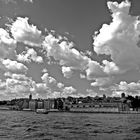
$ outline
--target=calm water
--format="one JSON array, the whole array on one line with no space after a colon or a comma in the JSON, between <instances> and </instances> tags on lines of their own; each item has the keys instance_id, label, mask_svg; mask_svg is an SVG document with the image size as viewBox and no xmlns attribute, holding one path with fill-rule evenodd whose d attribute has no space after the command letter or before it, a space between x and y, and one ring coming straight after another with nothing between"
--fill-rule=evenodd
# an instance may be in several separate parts
<instances>
[{"instance_id":1,"label":"calm water","mask_svg":"<svg viewBox=\"0 0 140 140\"><path fill-rule=\"evenodd\" d=\"M55 140L90 140L140 140L140 114L90 114L82 113L84 114L76 113L57 113L41 114L37 114L34 112L27 112L5 111L0 111L0 140Z\"/></svg>"}]
</instances>

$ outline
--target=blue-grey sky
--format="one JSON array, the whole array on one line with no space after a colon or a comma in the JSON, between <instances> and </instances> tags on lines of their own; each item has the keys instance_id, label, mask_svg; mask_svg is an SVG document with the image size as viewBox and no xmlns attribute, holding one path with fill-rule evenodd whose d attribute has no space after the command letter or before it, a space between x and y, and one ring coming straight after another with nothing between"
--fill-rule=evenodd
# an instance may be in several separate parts
<instances>
[{"instance_id":1,"label":"blue-grey sky","mask_svg":"<svg viewBox=\"0 0 140 140\"><path fill-rule=\"evenodd\" d=\"M3 51L3 47L1 42L2 55L1 60L2 69L0 74L2 99L18 97L27 97L30 92L32 92L35 98L42 97L42 98L49 97L58 97L61 91L64 96L86 96L88 95L93 96L97 95L101 96L103 94L119 96L121 92L125 90L128 94L139 94L139 81L140 79L138 57L137 57L139 50L134 50L130 47L127 48L123 47L119 47L122 45L126 45L129 41L124 43L121 39L127 40L128 34L125 35L118 40L118 31L122 30L126 33L130 31L134 34L138 36L140 28L135 29L134 33L131 25L136 24L137 18L133 19L133 17L140 15L140 1L136 0L127 1L117 0L111 0L110 8L107 0L0 0L0 26L9 33L11 38L17 42L13 46L12 53L7 49ZM52 50L48 50L43 42L45 37L50 34L54 36L62 41L59 37L63 38L66 37L67 42L73 42L72 49L65 51L67 50L56 49L53 44L49 44ZM2 65L14 63L12 61L22 64L27 68L26 72L10 71ZM39 32L33 32L32 27L36 25L36 30L41 31L41 36ZM30 78L31 86L27 88L27 84ZM51 58L51 62L48 63L48 54ZM101 25L107 24L110 26L106 28ZM120 46L116 46L116 42L119 40ZM133 16L131 20L128 15L128 13ZM14 89L10 93L10 85ZM130 28L126 28L127 24L130 23ZM124 12L129 8L129 13ZM121 13L120 17L115 13ZM96 35L94 35L96 31L100 32ZM57 88L60 82L61 88ZM135 83L135 89L131 87ZM48 71L42 72L45 68ZM68 48L68 44L66 46L66 43L64 47ZM24 26L27 23L29 27ZM59 53L52 52L56 50ZM120 8L116 3L120 4ZM28 20L24 20L27 16ZM11 26L7 28L7 24ZM96 36L96 40L92 38ZM116 52L118 53L118 57L116 56ZM66 54L66 56L62 56L62 54ZM48 81L44 80L44 76ZM18 19L19 16L23 19ZM26 84L21 82L22 81L26 82ZM16 90L21 88L21 91ZM121 1L123 6L121 8ZM52 41L52 38L48 38ZM61 64L62 61L65 64ZM117 16L118 20L115 19ZM62 46L58 43L57 45ZM133 39L138 42L138 40ZM128 54L126 56L127 50ZM11 61L6 61L7 59ZM120 23L116 22L120 21ZM3 32L1 36L2 38ZM132 54L128 53L132 52Z\"/></svg>"}]
</instances>

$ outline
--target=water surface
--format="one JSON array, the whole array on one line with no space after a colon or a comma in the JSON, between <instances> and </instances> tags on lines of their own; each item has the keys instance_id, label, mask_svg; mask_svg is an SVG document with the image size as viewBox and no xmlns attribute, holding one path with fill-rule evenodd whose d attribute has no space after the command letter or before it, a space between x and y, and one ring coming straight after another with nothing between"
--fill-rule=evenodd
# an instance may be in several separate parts
<instances>
[{"instance_id":1,"label":"water surface","mask_svg":"<svg viewBox=\"0 0 140 140\"><path fill-rule=\"evenodd\" d=\"M4 111L0 111L0 140L140 140L140 114L109 114L75 113L60 113L38 114L34 113L36 112Z\"/></svg>"}]
</instances>

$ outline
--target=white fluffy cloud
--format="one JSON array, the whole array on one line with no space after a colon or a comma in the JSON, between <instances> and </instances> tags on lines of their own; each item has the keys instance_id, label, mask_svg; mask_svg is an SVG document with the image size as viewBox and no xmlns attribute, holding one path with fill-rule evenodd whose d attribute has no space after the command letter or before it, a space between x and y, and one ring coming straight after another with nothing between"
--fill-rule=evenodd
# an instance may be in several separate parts
<instances>
[{"instance_id":1,"label":"white fluffy cloud","mask_svg":"<svg viewBox=\"0 0 140 140\"><path fill-rule=\"evenodd\" d=\"M104 77L117 74L121 72L118 67L117 67L115 63L107 61L108 60L104 60L102 61L103 65L100 65L98 62L90 60L88 64L88 68L86 69L87 79L91 80L99 77Z\"/></svg>"},{"instance_id":2,"label":"white fluffy cloud","mask_svg":"<svg viewBox=\"0 0 140 140\"><path fill-rule=\"evenodd\" d=\"M43 40L41 33L41 31L37 29L37 27L33 25L31 25L28 23L28 19L27 17L25 18L17 17L16 21L12 23L12 24L10 28L12 35L16 41L20 42L24 42L22 43L32 46L40 46Z\"/></svg>"},{"instance_id":3,"label":"white fluffy cloud","mask_svg":"<svg viewBox=\"0 0 140 140\"><path fill-rule=\"evenodd\" d=\"M94 44L94 51L98 54L103 54L111 56L111 62L107 60L103 60L102 62L98 62L91 59L91 55L93 55L89 50L84 53L80 52L74 48L74 43L70 42L62 36L56 37L54 31L50 32L46 37L42 36L42 32L35 26L29 23L28 18L19 17L11 24L9 32L1 28L0 29L0 67L6 71L9 71L14 73L19 72L27 72L28 68L23 64L16 61L10 60L11 59L10 55L13 56L18 42L20 42L19 44L29 45L30 47L34 47L34 46L42 48L43 55L47 55L46 57L51 59L53 57L54 62L59 63L62 68L62 72L65 77L69 78L73 74L74 70L79 70L80 72L85 74L85 76L79 75L83 78L85 77L89 80L94 80L96 81L91 83L91 86L98 88L102 86L109 85L112 81L112 77L122 74L133 69L139 69L140 67L140 20L138 17L129 15L129 10L131 5L129 1L124 1L119 4L116 2L107 2L108 8L112 14L112 20L110 24L104 24L98 32L95 32L93 46ZM38 92L46 93L46 90L50 94L52 91L53 95L58 95L62 92L65 96L72 95L76 93L76 89L72 87L65 87L63 83L58 83L55 78L49 76L46 69L43 69L42 83L34 83L32 90ZM20 74L15 74L5 73L5 77L11 77L6 80L6 85L10 85L12 84L17 85L13 91L14 92L19 89L24 90L23 84L26 87L25 81L29 81L27 76ZM134 83L120 82L120 84L108 88L115 95L122 91L126 91L128 92L133 91L138 93L139 91L138 87L140 82ZM39 63L43 62L42 57L37 55L37 53L34 49L30 48L22 53L17 55L17 60L23 62L29 62L33 61ZM32 2L32 0L24 0L28 1Z\"/></svg>"},{"instance_id":4,"label":"white fluffy cloud","mask_svg":"<svg viewBox=\"0 0 140 140\"><path fill-rule=\"evenodd\" d=\"M86 75L80 73L80 78L82 79L86 78Z\"/></svg>"},{"instance_id":5,"label":"white fluffy cloud","mask_svg":"<svg viewBox=\"0 0 140 140\"><path fill-rule=\"evenodd\" d=\"M140 36L140 21L138 17L133 16L129 15L129 10L131 5L129 1L124 1L119 4L116 2L108 2L107 4L109 9L112 13L112 21L109 25L107 24L103 24L102 28L98 31L100 32L96 32L94 38L94 44L93 42L95 52L98 54L102 54L111 55L114 65L117 65L121 70L126 71L133 69L139 68L140 64L140 49L138 45L137 45L140 39L139 34Z\"/></svg>"},{"instance_id":6,"label":"white fluffy cloud","mask_svg":"<svg viewBox=\"0 0 140 140\"><path fill-rule=\"evenodd\" d=\"M120 97L122 93L125 93L127 95L137 96L136 95L140 96L140 81L136 82L131 82L129 83L125 81L121 81L120 83L112 85L106 88L100 88L100 92L101 91L108 94L108 95L113 96L118 96Z\"/></svg>"},{"instance_id":7,"label":"white fluffy cloud","mask_svg":"<svg viewBox=\"0 0 140 140\"><path fill-rule=\"evenodd\" d=\"M110 62L106 60L103 60L102 65L97 62L92 60L83 53L81 53L77 50L72 47L74 47L73 43L66 41L60 40L62 39L57 38L51 34L49 34L49 35L45 37L45 40L43 44L43 48L47 51L47 55L48 57L52 56L54 59L59 61L59 63L62 67L62 73L65 75L63 76L69 78L72 74L74 69L75 70L86 71L87 79L90 80L95 79L93 78L98 77L103 76L104 77L111 74L115 74L120 72L120 70L114 62Z\"/></svg>"},{"instance_id":8,"label":"white fluffy cloud","mask_svg":"<svg viewBox=\"0 0 140 140\"><path fill-rule=\"evenodd\" d=\"M57 80L56 82L56 79L50 76L49 75L48 73L44 73L42 77L41 76L42 81L46 83L47 85L52 84L56 84Z\"/></svg>"},{"instance_id":9,"label":"white fluffy cloud","mask_svg":"<svg viewBox=\"0 0 140 140\"><path fill-rule=\"evenodd\" d=\"M57 87L60 89L64 87L64 84L62 83L57 83Z\"/></svg>"},{"instance_id":10,"label":"white fluffy cloud","mask_svg":"<svg viewBox=\"0 0 140 140\"><path fill-rule=\"evenodd\" d=\"M0 28L0 58L6 58L10 56L8 55L15 54L16 45L16 41L10 37L8 32L2 28Z\"/></svg>"},{"instance_id":11,"label":"white fluffy cloud","mask_svg":"<svg viewBox=\"0 0 140 140\"><path fill-rule=\"evenodd\" d=\"M23 51L21 54L17 55L17 60L23 62L29 62L27 63L31 62L31 60L37 63L42 63L43 62L43 58L40 56L38 56L36 51L32 48L29 49L28 47L27 51Z\"/></svg>"},{"instance_id":12,"label":"white fluffy cloud","mask_svg":"<svg viewBox=\"0 0 140 140\"><path fill-rule=\"evenodd\" d=\"M28 2L33 3L33 0L24 0L24 2Z\"/></svg>"},{"instance_id":13,"label":"white fluffy cloud","mask_svg":"<svg viewBox=\"0 0 140 140\"><path fill-rule=\"evenodd\" d=\"M3 70L8 71L15 72L26 73L28 69L24 64L20 63L19 63L16 61L15 61L8 59L1 59L0 62L0 66Z\"/></svg>"},{"instance_id":14,"label":"white fluffy cloud","mask_svg":"<svg viewBox=\"0 0 140 140\"><path fill-rule=\"evenodd\" d=\"M92 81L91 86L95 87L98 86L104 86L108 85L112 83L112 77L103 77L99 78L95 78L95 82L93 82Z\"/></svg>"},{"instance_id":15,"label":"white fluffy cloud","mask_svg":"<svg viewBox=\"0 0 140 140\"><path fill-rule=\"evenodd\" d=\"M71 69L77 69L84 70L86 67L88 63L89 59L89 58L83 55L81 55L81 53L72 47L74 47L74 46L72 42L64 41L62 41L58 38L57 38L51 34L49 34L49 35L45 37L45 42L44 40L43 46L44 48L47 52L48 57L53 56L55 60L59 60L60 61L60 65L64 65L68 67L71 67Z\"/></svg>"},{"instance_id":16,"label":"white fluffy cloud","mask_svg":"<svg viewBox=\"0 0 140 140\"><path fill-rule=\"evenodd\" d=\"M14 79L24 81L28 81L28 82L32 81L32 78L30 78L23 74L18 74L9 72L5 72L4 75L6 77L11 77L9 78Z\"/></svg>"},{"instance_id":17,"label":"white fluffy cloud","mask_svg":"<svg viewBox=\"0 0 140 140\"><path fill-rule=\"evenodd\" d=\"M25 76L21 75L13 74L11 75L12 77L6 79L5 84L5 91L4 89L5 96L9 97L7 98L11 97L9 98L14 97L19 98L23 97L22 98L26 96L27 97L31 91L31 80Z\"/></svg>"},{"instance_id":18,"label":"white fluffy cloud","mask_svg":"<svg viewBox=\"0 0 140 140\"><path fill-rule=\"evenodd\" d=\"M115 89L117 91L123 91L121 92L131 93L132 91L132 95L134 93L139 93L140 95L140 82L134 82L128 83L125 81L121 81L120 83L113 87L112 86L113 90Z\"/></svg>"},{"instance_id":19,"label":"white fluffy cloud","mask_svg":"<svg viewBox=\"0 0 140 140\"><path fill-rule=\"evenodd\" d=\"M64 97L71 96L75 95L77 90L73 87L71 86L67 87L64 88L62 93Z\"/></svg>"},{"instance_id":20,"label":"white fluffy cloud","mask_svg":"<svg viewBox=\"0 0 140 140\"><path fill-rule=\"evenodd\" d=\"M68 67L62 66L62 72L64 76L64 77L69 78L71 77L73 72L70 67Z\"/></svg>"},{"instance_id":21,"label":"white fluffy cloud","mask_svg":"<svg viewBox=\"0 0 140 140\"><path fill-rule=\"evenodd\" d=\"M17 2L20 0L0 0L2 2L6 4L10 3L17 4ZM33 3L33 0L22 0L25 2Z\"/></svg>"}]
</instances>

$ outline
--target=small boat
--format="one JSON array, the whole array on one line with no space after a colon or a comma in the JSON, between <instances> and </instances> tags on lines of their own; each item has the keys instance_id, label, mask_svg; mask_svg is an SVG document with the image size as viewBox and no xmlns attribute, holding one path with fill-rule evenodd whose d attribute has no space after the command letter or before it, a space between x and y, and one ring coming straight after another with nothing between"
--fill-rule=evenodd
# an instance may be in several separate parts
<instances>
[{"instance_id":1,"label":"small boat","mask_svg":"<svg viewBox=\"0 0 140 140\"><path fill-rule=\"evenodd\" d=\"M44 109L36 109L36 113L41 114L48 114L50 112L48 110Z\"/></svg>"}]
</instances>

